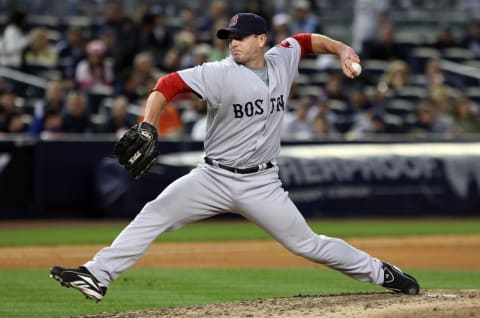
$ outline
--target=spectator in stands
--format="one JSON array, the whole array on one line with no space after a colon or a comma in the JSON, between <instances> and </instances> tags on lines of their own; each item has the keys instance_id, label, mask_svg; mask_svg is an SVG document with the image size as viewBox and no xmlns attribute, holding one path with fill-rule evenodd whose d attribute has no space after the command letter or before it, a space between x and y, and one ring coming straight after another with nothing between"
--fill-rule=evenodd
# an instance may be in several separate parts
<instances>
[{"instance_id":1,"label":"spectator in stands","mask_svg":"<svg viewBox=\"0 0 480 318\"><path fill-rule=\"evenodd\" d=\"M339 100L347 102L349 99L344 86L343 78L337 74L336 73L332 73L328 78L327 83L326 83L324 88L326 96L328 99L333 100L331 99Z\"/></svg>"},{"instance_id":2,"label":"spectator in stands","mask_svg":"<svg viewBox=\"0 0 480 318\"><path fill-rule=\"evenodd\" d=\"M113 101L111 107L111 111L106 121L99 127L98 131L102 133L114 133L120 136L130 127L135 123L135 118L130 117L128 111L129 101L125 96L119 95Z\"/></svg>"},{"instance_id":3,"label":"spectator in stands","mask_svg":"<svg viewBox=\"0 0 480 318\"><path fill-rule=\"evenodd\" d=\"M429 99L424 99L419 103L417 110L417 114L416 125L412 128L411 132L417 134L433 134L450 135L454 131L453 127L452 120L448 115L440 111L438 107L433 100Z\"/></svg>"},{"instance_id":4,"label":"spectator in stands","mask_svg":"<svg viewBox=\"0 0 480 318\"><path fill-rule=\"evenodd\" d=\"M148 51L144 51L137 54L134 59L134 68L133 72L138 76L140 82L137 91L140 97L145 97L150 91L162 74L160 70L156 66L154 57L152 53Z\"/></svg>"},{"instance_id":5,"label":"spectator in stands","mask_svg":"<svg viewBox=\"0 0 480 318\"><path fill-rule=\"evenodd\" d=\"M94 131L94 125L90 119L86 96L82 92L78 91L71 91L67 96L66 102L66 106L65 111L62 118L62 126L61 130L67 133L89 133Z\"/></svg>"},{"instance_id":6,"label":"spectator in stands","mask_svg":"<svg viewBox=\"0 0 480 318\"><path fill-rule=\"evenodd\" d=\"M43 99L39 101L35 104L35 113L41 115L42 111L47 108L51 108L61 110L64 108L65 96L65 90L62 81L58 80L50 80L47 84L45 91L45 95Z\"/></svg>"},{"instance_id":7,"label":"spectator in stands","mask_svg":"<svg viewBox=\"0 0 480 318\"><path fill-rule=\"evenodd\" d=\"M199 31L200 32L199 37L202 41L210 41L211 39L212 31L216 25L227 25L229 19L228 14L228 10L227 1L223 0L212 0L209 7L208 12L204 17L204 18L200 20Z\"/></svg>"},{"instance_id":8,"label":"spectator in stands","mask_svg":"<svg viewBox=\"0 0 480 318\"><path fill-rule=\"evenodd\" d=\"M15 93L11 91L7 90L6 90L0 94L0 129L4 130L3 129L5 122L8 113L13 110L16 106L15 101L17 97Z\"/></svg>"},{"instance_id":9,"label":"spectator in stands","mask_svg":"<svg viewBox=\"0 0 480 318\"><path fill-rule=\"evenodd\" d=\"M197 65L201 65L204 63L209 61L209 57L211 49L210 45L205 43L201 43L203 44L198 44L193 48L194 64Z\"/></svg>"},{"instance_id":10,"label":"spectator in stands","mask_svg":"<svg viewBox=\"0 0 480 318\"><path fill-rule=\"evenodd\" d=\"M181 115L179 111L172 102L166 106L165 110L160 117L160 122L158 132L160 137L180 137L184 134L184 129L183 124L181 120Z\"/></svg>"},{"instance_id":11,"label":"spectator in stands","mask_svg":"<svg viewBox=\"0 0 480 318\"><path fill-rule=\"evenodd\" d=\"M116 41L116 36L113 30L109 29L104 29L101 33L99 37L99 40L101 40L105 46L105 48L104 57L112 63L113 68L114 53ZM122 74L123 70L119 73ZM125 66L126 69L129 66Z\"/></svg>"},{"instance_id":12,"label":"spectator in stands","mask_svg":"<svg viewBox=\"0 0 480 318\"><path fill-rule=\"evenodd\" d=\"M290 29L292 34L303 33L303 32L310 33L321 33L321 25L318 17L315 13L311 11L311 3L307 0L294 0L293 5L292 3L293 11L291 14L292 20L291 18Z\"/></svg>"},{"instance_id":13,"label":"spectator in stands","mask_svg":"<svg viewBox=\"0 0 480 318\"><path fill-rule=\"evenodd\" d=\"M434 43L434 47L437 49L442 50L449 48L457 47L458 46L458 42L454 34L451 26L447 24L441 27L439 33L438 33Z\"/></svg>"},{"instance_id":14,"label":"spectator in stands","mask_svg":"<svg viewBox=\"0 0 480 318\"><path fill-rule=\"evenodd\" d=\"M63 124L63 119L62 112L56 109L46 109L44 116L44 123L43 130L41 133L42 136L48 133L48 134L52 134L61 133L64 131L62 130Z\"/></svg>"},{"instance_id":15,"label":"spectator in stands","mask_svg":"<svg viewBox=\"0 0 480 318\"><path fill-rule=\"evenodd\" d=\"M314 120L312 124L313 133L312 136L313 139L325 139L340 138L343 136L337 132L334 127L331 126L328 121L325 115L326 114L319 114Z\"/></svg>"},{"instance_id":16,"label":"spectator in stands","mask_svg":"<svg viewBox=\"0 0 480 318\"><path fill-rule=\"evenodd\" d=\"M445 83L445 77L443 72L441 68L441 64L439 59L437 58L430 58L425 64L424 74L424 79L422 83L426 88L428 88L432 86Z\"/></svg>"},{"instance_id":17,"label":"spectator in stands","mask_svg":"<svg viewBox=\"0 0 480 318\"><path fill-rule=\"evenodd\" d=\"M146 94L150 91L157 81L157 80L163 73L156 67L155 62L155 58L151 52L147 51L139 52L135 57L134 62L134 70L140 77L142 81L142 85L144 86L142 93Z\"/></svg>"},{"instance_id":18,"label":"spectator in stands","mask_svg":"<svg viewBox=\"0 0 480 318\"><path fill-rule=\"evenodd\" d=\"M190 135L193 140L198 141L204 141L206 135L207 119L207 104L206 100L201 100L197 98L193 98L193 105L198 117L192 126Z\"/></svg>"},{"instance_id":19,"label":"spectator in stands","mask_svg":"<svg viewBox=\"0 0 480 318\"><path fill-rule=\"evenodd\" d=\"M478 104L475 110L474 105L468 97L464 96L460 96L454 101L453 105L452 114L454 130L455 134L461 135L466 134L480 133L480 118L478 114Z\"/></svg>"},{"instance_id":20,"label":"spectator in stands","mask_svg":"<svg viewBox=\"0 0 480 318\"><path fill-rule=\"evenodd\" d=\"M103 8L103 16L104 20L102 25L100 26L101 32L108 30L113 31L115 40L112 48L113 60L113 68L115 75L119 75L122 72L126 65L131 65L134 57L137 51L138 39L138 30L133 20L125 15L119 2L115 1L110 1L105 4Z\"/></svg>"},{"instance_id":21,"label":"spectator in stands","mask_svg":"<svg viewBox=\"0 0 480 318\"><path fill-rule=\"evenodd\" d=\"M279 14L274 15L272 19L272 34L273 32L270 42L270 46L273 46L279 43L284 39L290 36L292 33L290 30L290 24L291 20L290 16L286 13L277 13Z\"/></svg>"},{"instance_id":22,"label":"spectator in stands","mask_svg":"<svg viewBox=\"0 0 480 318\"><path fill-rule=\"evenodd\" d=\"M8 87L8 83L7 82L4 78L0 77L0 96L8 90L7 87Z\"/></svg>"},{"instance_id":23,"label":"spectator in stands","mask_svg":"<svg viewBox=\"0 0 480 318\"><path fill-rule=\"evenodd\" d=\"M363 88L358 87L351 90L349 95L351 108L353 109L352 124L350 128L346 133L347 137L351 139L358 139L368 134L379 133L383 133L385 129L382 117L383 109L375 107Z\"/></svg>"},{"instance_id":24,"label":"spectator in stands","mask_svg":"<svg viewBox=\"0 0 480 318\"><path fill-rule=\"evenodd\" d=\"M229 55L228 48L228 44L226 41L219 39L215 36L211 38L213 38L212 44L213 43L208 57L208 61L219 61L225 58ZM215 30L217 30L221 27L215 27Z\"/></svg>"},{"instance_id":25,"label":"spectator in stands","mask_svg":"<svg viewBox=\"0 0 480 318\"><path fill-rule=\"evenodd\" d=\"M15 107L6 113L5 119L3 124L2 131L8 133L23 133L27 131L28 127L24 120L24 114L21 108Z\"/></svg>"},{"instance_id":26,"label":"spectator in stands","mask_svg":"<svg viewBox=\"0 0 480 318\"><path fill-rule=\"evenodd\" d=\"M386 60L386 61L399 59L406 61L408 57L408 53L404 47L395 41L394 36L394 30L392 24L385 24L382 28L378 29L378 36L376 39L369 41L365 41L362 47L362 51L361 55L364 60L371 59Z\"/></svg>"},{"instance_id":27,"label":"spectator in stands","mask_svg":"<svg viewBox=\"0 0 480 318\"><path fill-rule=\"evenodd\" d=\"M408 64L404 60L396 60L389 61L387 71L382 75L378 84L382 89L387 90L392 90L394 94L396 90L400 90L406 86L410 85L410 73Z\"/></svg>"},{"instance_id":28,"label":"spectator in stands","mask_svg":"<svg viewBox=\"0 0 480 318\"><path fill-rule=\"evenodd\" d=\"M282 139L287 140L305 140L312 139L314 135L314 131L310 121L308 121L307 116L311 105L311 101L310 97L304 97L297 104L295 108L294 115L292 118L284 123L282 135Z\"/></svg>"},{"instance_id":29,"label":"spectator in stands","mask_svg":"<svg viewBox=\"0 0 480 318\"><path fill-rule=\"evenodd\" d=\"M139 104L141 99L145 97L155 84L162 73L157 67L156 69L154 57L151 52L145 51L137 54L134 59L133 67L121 77L116 86L116 93L126 96L130 103Z\"/></svg>"},{"instance_id":30,"label":"spectator in stands","mask_svg":"<svg viewBox=\"0 0 480 318\"><path fill-rule=\"evenodd\" d=\"M140 101L145 97L139 94L139 88L141 84L141 79L139 75L132 70L129 73L125 72L123 76L117 81L116 89L114 95L122 95L126 97L131 104L140 104Z\"/></svg>"},{"instance_id":31,"label":"spectator in stands","mask_svg":"<svg viewBox=\"0 0 480 318\"><path fill-rule=\"evenodd\" d=\"M346 138L350 140L357 140L365 138L366 136L385 133L386 129L384 120L381 114L376 112L372 108L369 111L358 114L355 117L354 123L351 128L346 134Z\"/></svg>"},{"instance_id":32,"label":"spectator in stands","mask_svg":"<svg viewBox=\"0 0 480 318\"><path fill-rule=\"evenodd\" d=\"M461 47L465 48L471 51L476 57L480 57L480 21L476 19L469 21L466 26L466 33L460 43Z\"/></svg>"},{"instance_id":33,"label":"spectator in stands","mask_svg":"<svg viewBox=\"0 0 480 318\"><path fill-rule=\"evenodd\" d=\"M331 110L329 109L328 100L325 93L321 90L320 93L310 92L306 94L302 91L302 95L299 95L294 98L290 97L289 100L293 103L299 102L302 99L308 97L310 100L310 104L309 109L307 115L307 121L311 123L320 115L324 116L329 120L329 124L331 124Z\"/></svg>"},{"instance_id":34,"label":"spectator in stands","mask_svg":"<svg viewBox=\"0 0 480 318\"><path fill-rule=\"evenodd\" d=\"M176 71L180 69L180 65L181 53L179 49L175 47L169 49L166 54L162 62L162 64L160 68L162 72L167 73Z\"/></svg>"},{"instance_id":35,"label":"spectator in stands","mask_svg":"<svg viewBox=\"0 0 480 318\"><path fill-rule=\"evenodd\" d=\"M135 2L135 7L133 13L130 13L130 17L134 23L138 26L140 26L144 17L152 12L152 9L155 8L155 10L161 9L163 8L159 5L155 5L157 4L151 6L149 3L145 3L144 1L138 1L140 2ZM140 27L139 31L143 30Z\"/></svg>"},{"instance_id":36,"label":"spectator in stands","mask_svg":"<svg viewBox=\"0 0 480 318\"><path fill-rule=\"evenodd\" d=\"M387 106L388 101L389 97L388 88L386 85L376 85L378 86L367 88L369 89L365 89L365 94L367 95L369 102L372 106L372 109L374 109L376 113L380 114L382 116L384 115L385 109Z\"/></svg>"},{"instance_id":37,"label":"spectator in stands","mask_svg":"<svg viewBox=\"0 0 480 318\"><path fill-rule=\"evenodd\" d=\"M198 18L197 13L193 7L185 7L187 8L183 8L180 12L180 18L179 29L175 29L175 33L182 29L193 30L197 30L201 29L200 25L202 25L203 21L199 21L199 16ZM208 27L206 30L208 31ZM205 39L200 39L203 40Z\"/></svg>"},{"instance_id":38,"label":"spectator in stands","mask_svg":"<svg viewBox=\"0 0 480 318\"><path fill-rule=\"evenodd\" d=\"M364 113L370 111L373 107L373 106L366 93L363 87L356 87L351 90L349 94L349 98L350 104L353 110L356 114Z\"/></svg>"},{"instance_id":39,"label":"spectator in stands","mask_svg":"<svg viewBox=\"0 0 480 318\"><path fill-rule=\"evenodd\" d=\"M428 96L433 100L434 100L440 111L449 114L452 100L451 96L453 96L452 87L462 88L462 83L457 83L457 77L448 78L444 73L441 67L441 61L437 58L432 58L427 61L425 66L424 79L424 85L427 91ZM447 79L449 82L448 84Z\"/></svg>"},{"instance_id":40,"label":"spectator in stands","mask_svg":"<svg viewBox=\"0 0 480 318\"><path fill-rule=\"evenodd\" d=\"M362 52L364 42L370 42L375 40L379 30L385 25L389 23L390 0L355 0L353 8L352 39L352 46L357 52L364 53Z\"/></svg>"},{"instance_id":41,"label":"spectator in stands","mask_svg":"<svg viewBox=\"0 0 480 318\"><path fill-rule=\"evenodd\" d=\"M12 91L7 90L0 95L0 127L2 127L6 120L7 115L16 108L17 108L17 95Z\"/></svg>"},{"instance_id":42,"label":"spectator in stands","mask_svg":"<svg viewBox=\"0 0 480 318\"><path fill-rule=\"evenodd\" d=\"M260 16L264 17L267 26L267 30L271 30L273 14L274 10L271 6L272 4L267 1L261 0L247 0L245 5L243 6L241 10L235 10L233 11L240 12L247 12L254 13Z\"/></svg>"},{"instance_id":43,"label":"spectator in stands","mask_svg":"<svg viewBox=\"0 0 480 318\"><path fill-rule=\"evenodd\" d=\"M175 47L179 50L180 56L180 68L185 68L195 66L194 56L192 51L196 43L196 36L194 31L186 29L183 29L176 34L174 39Z\"/></svg>"},{"instance_id":44,"label":"spectator in stands","mask_svg":"<svg viewBox=\"0 0 480 318\"><path fill-rule=\"evenodd\" d=\"M346 135L347 139L355 140L364 138L367 135L380 134L389 132L384 119L388 102L386 85L380 85L370 90L365 90L354 89L350 94L350 102L354 112L353 121L352 125Z\"/></svg>"},{"instance_id":45,"label":"spectator in stands","mask_svg":"<svg viewBox=\"0 0 480 318\"><path fill-rule=\"evenodd\" d=\"M440 84L436 84L428 87L428 95L431 100L435 103L440 111L444 113L450 113L452 102L453 104L453 97L454 93L449 86Z\"/></svg>"},{"instance_id":46,"label":"spectator in stands","mask_svg":"<svg viewBox=\"0 0 480 318\"><path fill-rule=\"evenodd\" d=\"M184 126L182 121L180 112L173 102L168 103L160 117L159 122L158 128L157 130L159 137L164 137L168 138L175 137L179 137L183 136L184 130ZM143 115L137 117L137 122L142 122L144 118ZM142 102L143 108L145 108L146 98Z\"/></svg>"},{"instance_id":47,"label":"spectator in stands","mask_svg":"<svg viewBox=\"0 0 480 318\"><path fill-rule=\"evenodd\" d=\"M26 31L25 23L26 15L23 11L16 10L12 10L8 15L6 23L0 38L0 65L15 68L20 68L22 63L22 52L27 47L29 40Z\"/></svg>"},{"instance_id":48,"label":"spectator in stands","mask_svg":"<svg viewBox=\"0 0 480 318\"><path fill-rule=\"evenodd\" d=\"M23 59L22 68L25 72L40 75L51 78L55 76L49 74L57 69L58 61L57 51L56 51L54 46L50 44L47 33L49 31L43 27L36 27L31 30L29 34L29 43L23 54Z\"/></svg>"},{"instance_id":49,"label":"spectator in stands","mask_svg":"<svg viewBox=\"0 0 480 318\"><path fill-rule=\"evenodd\" d=\"M29 129L32 133L36 134L40 133L43 129L45 119L44 119L46 110L48 109L52 111L55 110L61 113L64 109L65 97L65 92L64 87L61 80L53 80L49 81L45 90L45 94L43 98L34 104L34 117Z\"/></svg>"},{"instance_id":50,"label":"spectator in stands","mask_svg":"<svg viewBox=\"0 0 480 318\"><path fill-rule=\"evenodd\" d=\"M63 132L62 127L63 126L62 121L62 111L57 108L48 106L43 112L42 118L38 118L33 122L32 122L29 128L29 132L35 135L40 135L44 136L51 133L59 133Z\"/></svg>"},{"instance_id":51,"label":"spectator in stands","mask_svg":"<svg viewBox=\"0 0 480 318\"><path fill-rule=\"evenodd\" d=\"M173 35L166 22L166 17L163 8L159 6L154 6L147 14L143 16L139 28L139 43L137 51L148 51L152 52L155 58L155 65L159 65L166 53L168 49L172 47L174 43Z\"/></svg>"},{"instance_id":52,"label":"spectator in stands","mask_svg":"<svg viewBox=\"0 0 480 318\"><path fill-rule=\"evenodd\" d=\"M59 60L59 65L62 75L65 84L68 89L73 89L75 85L75 72L77 64L86 57L85 45L85 40L81 29L77 27L72 27L67 30L65 38L61 40L57 43L56 48Z\"/></svg>"},{"instance_id":53,"label":"spectator in stands","mask_svg":"<svg viewBox=\"0 0 480 318\"><path fill-rule=\"evenodd\" d=\"M155 17L148 9L145 4L143 4L140 16L135 19L135 23L137 24L138 32L138 42L137 51L140 50L142 51L147 50L153 50L155 47L155 40L153 32ZM144 12L145 8L148 10Z\"/></svg>"},{"instance_id":54,"label":"spectator in stands","mask_svg":"<svg viewBox=\"0 0 480 318\"><path fill-rule=\"evenodd\" d=\"M85 92L107 92L112 89L112 84L114 80L114 75L112 65L105 57L106 48L104 42L100 40L92 40L87 45L86 49L87 57L78 63L75 73L75 79L79 88Z\"/></svg>"}]
</instances>

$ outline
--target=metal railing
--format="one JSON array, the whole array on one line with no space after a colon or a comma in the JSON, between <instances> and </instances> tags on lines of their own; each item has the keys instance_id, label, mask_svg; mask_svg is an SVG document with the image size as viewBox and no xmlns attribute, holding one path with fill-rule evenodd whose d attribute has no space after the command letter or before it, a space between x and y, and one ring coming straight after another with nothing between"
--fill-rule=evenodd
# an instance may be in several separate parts
<instances>
[{"instance_id":1,"label":"metal railing","mask_svg":"<svg viewBox=\"0 0 480 318\"><path fill-rule=\"evenodd\" d=\"M45 89L47 86L48 80L42 77L23 72L10 68L5 67L0 65L0 77L1 77L19 82L39 88Z\"/></svg>"}]
</instances>

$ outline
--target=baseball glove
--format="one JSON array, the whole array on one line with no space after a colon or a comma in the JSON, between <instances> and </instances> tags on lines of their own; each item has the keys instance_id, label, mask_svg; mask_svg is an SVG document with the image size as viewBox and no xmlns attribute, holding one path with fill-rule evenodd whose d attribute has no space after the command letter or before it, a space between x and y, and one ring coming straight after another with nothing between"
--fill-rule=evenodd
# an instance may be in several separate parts
<instances>
[{"instance_id":1,"label":"baseball glove","mask_svg":"<svg viewBox=\"0 0 480 318\"><path fill-rule=\"evenodd\" d=\"M118 159L120 164L124 166L127 171L136 179L138 179L146 173L154 163L158 154L158 147L157 142L158 136L156 127L146 122L142 122L134 125L119 139L114 148L114 154Z\"/></svg>"}]
</instances>

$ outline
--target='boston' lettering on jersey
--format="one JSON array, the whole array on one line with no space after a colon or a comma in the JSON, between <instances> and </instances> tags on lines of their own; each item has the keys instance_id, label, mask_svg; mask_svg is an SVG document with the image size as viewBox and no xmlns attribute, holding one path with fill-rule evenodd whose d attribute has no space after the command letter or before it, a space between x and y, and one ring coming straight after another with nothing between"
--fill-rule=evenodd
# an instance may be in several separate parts
<instances>
[{"instance_id":1,"label":"'boston' lettering on jersey","mask_svg":"<svg viewBox=\"0 0 480 318\"><path fill-rule=\"evenodd\" d=\"M264 112L263 103L263 99L258 99L253 102L249 101L243 105L241 104L232 104L235 118L243 118L245 114L245 116L250 117L254 115L262 115ZM280 97L270 99L271 107L270 112L271 114L274 110L279 111L285 111L285 105L283 95L278 96Z\"/></svg>"},{"instance_id":2,"label":"'boston' lettering on jersey","mask_svg":"<svg viewBox=\"0 0 480 318\"><path fill-rule=\"evenodd\" d=\"M276 107L276 111L285 111L285 105L283 95L278 96L280 97L270 99L271 104L271 108L270 113L272 113L275 109Z\"/></svg>"}]
</instances>

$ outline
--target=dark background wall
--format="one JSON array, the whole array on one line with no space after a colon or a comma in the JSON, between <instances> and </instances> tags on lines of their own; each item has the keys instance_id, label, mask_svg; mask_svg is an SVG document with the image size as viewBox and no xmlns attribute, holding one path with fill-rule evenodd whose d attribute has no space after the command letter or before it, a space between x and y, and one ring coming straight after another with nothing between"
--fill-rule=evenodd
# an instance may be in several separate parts
<instances>
[{"instance_id":1,"label":"dark background wall","mask_svg":"<svg viewBox=\"0 0 480 318\"><path fill-rule=\"evenodd\" d=\"M383 152L372 156L365 156L361 149L365 144L355 143L348 145L354 154L358 146L358 156L348 157L321 155L322 150L332 149L332 144L309 143L309 150L319 152L319 156L304 157L295 143L284 145L287 154L279 157L280 174L284 187L304 214L310 216L337 217L345 216L354 217L451 216L480 215L480 156L471 151L479 147L478 143L437 143L437 147L453 147L466 150L452 155L425 155L425 148L416 155L408 154L388 153L392 143L375 145ZM153 171L140 180L133 180L110 154L115 141L107 139L71 138L67 140L13 140L0 142L0 218L49 218L54 217L77 218L121 218L134 216L143 205L157 195L170 183L193 168L201 160L202 142L160 141L161 154L175 159L188 151L197 153L191 161L174 160L174 164L160 160ZM417 149L422 149L423 145L419 144Z\"/></svg>"}]
</instances>

